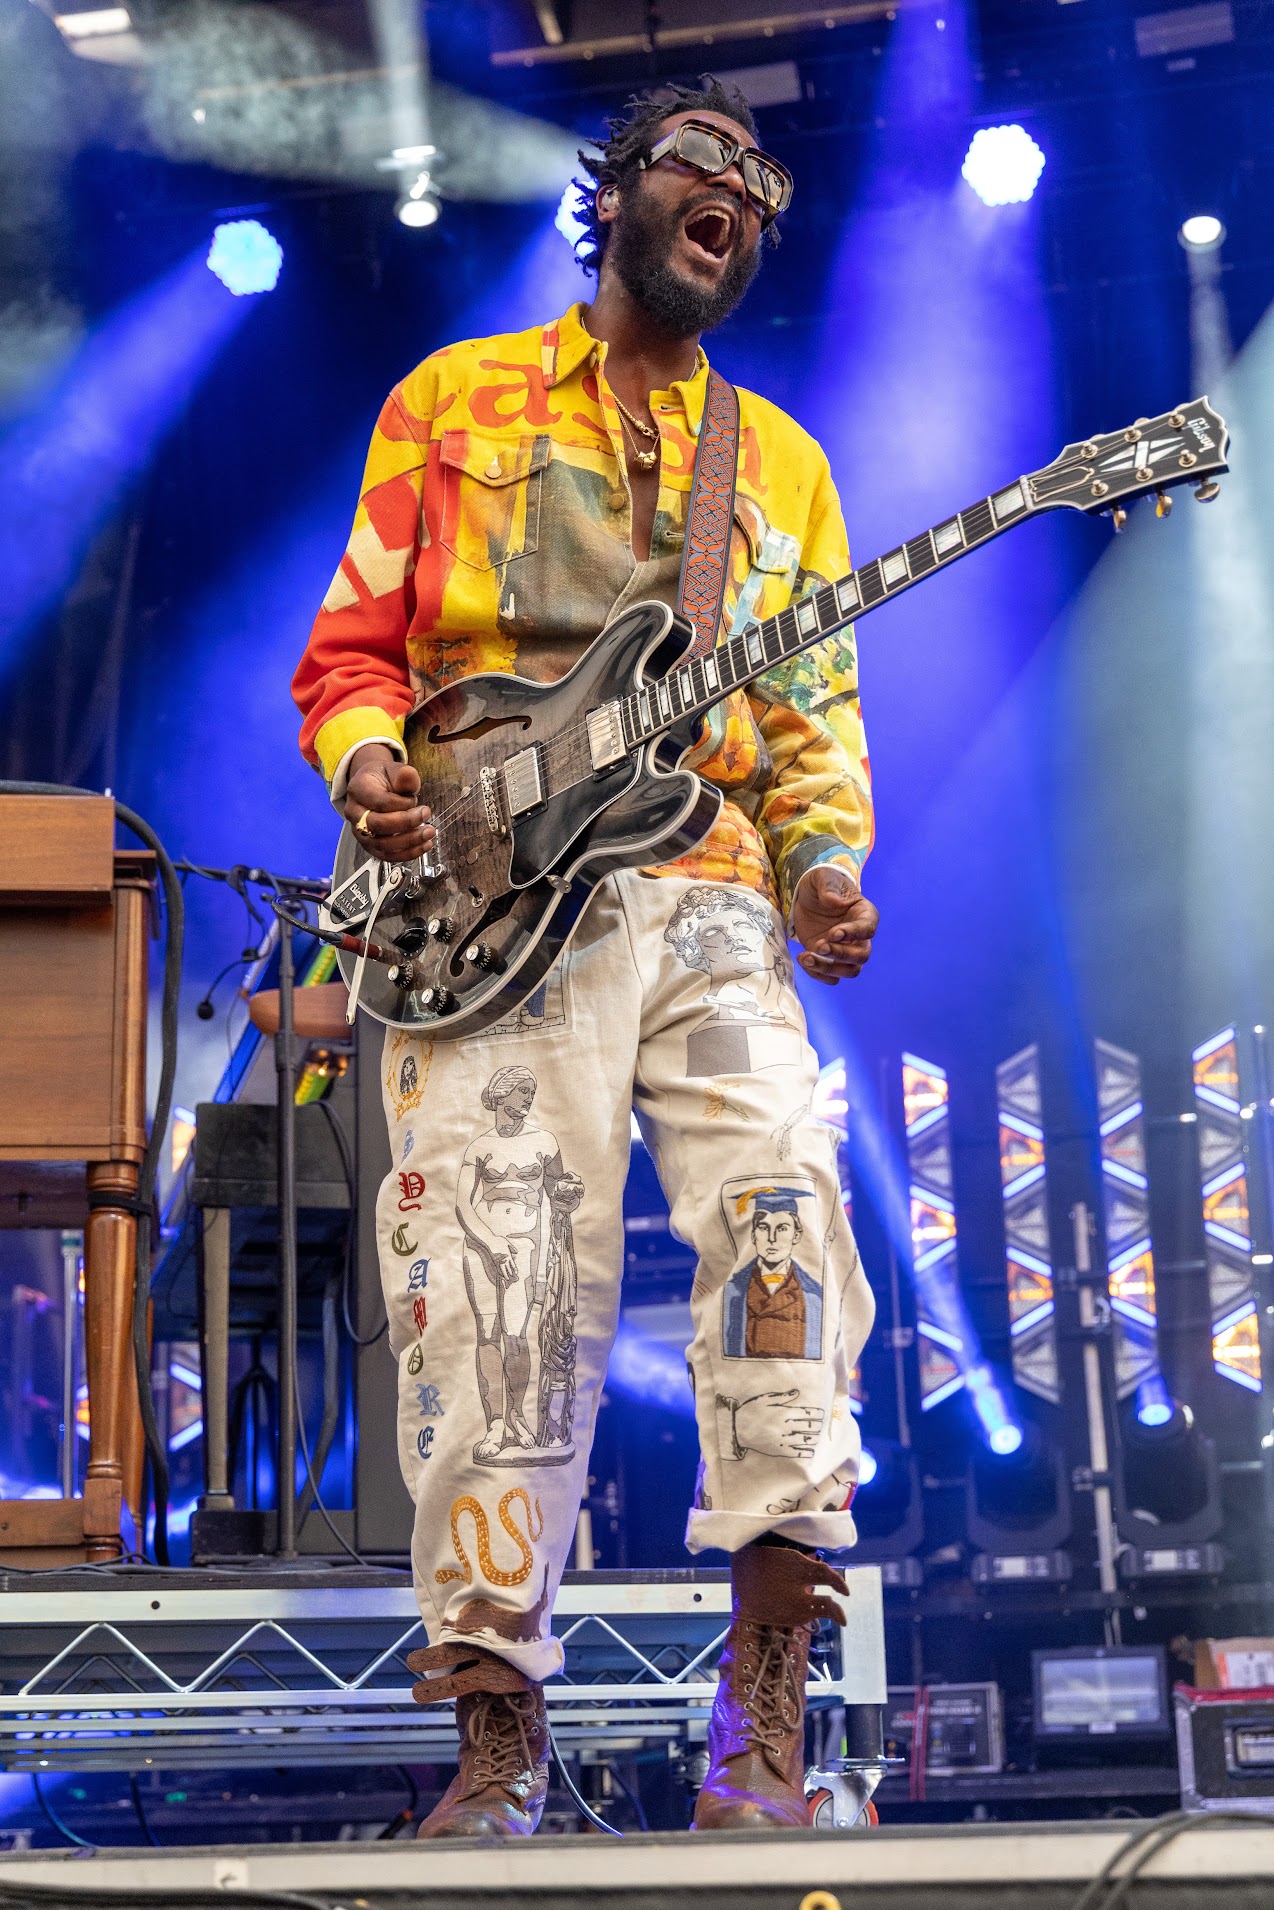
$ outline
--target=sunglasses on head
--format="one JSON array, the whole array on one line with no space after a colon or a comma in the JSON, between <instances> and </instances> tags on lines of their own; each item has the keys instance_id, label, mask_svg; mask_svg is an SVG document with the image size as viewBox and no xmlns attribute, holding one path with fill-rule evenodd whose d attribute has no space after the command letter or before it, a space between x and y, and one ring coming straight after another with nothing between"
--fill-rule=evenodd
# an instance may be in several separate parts
<instances>
[{"instance_id":1,"label":"sunglasses on head","mask_svg":"<svg viewBox=\"0 0 1274 1910\"><path fill-rule=\"evenodd\" d=\"M707 176L720 174L738 162L748 196L755 203L766 225L788 208L793 194L793 177L779 161L754 148L748 148L708 122L688 120L654 144L640 168L648 169L670 154Z\"/></svg>"}]
</instances>

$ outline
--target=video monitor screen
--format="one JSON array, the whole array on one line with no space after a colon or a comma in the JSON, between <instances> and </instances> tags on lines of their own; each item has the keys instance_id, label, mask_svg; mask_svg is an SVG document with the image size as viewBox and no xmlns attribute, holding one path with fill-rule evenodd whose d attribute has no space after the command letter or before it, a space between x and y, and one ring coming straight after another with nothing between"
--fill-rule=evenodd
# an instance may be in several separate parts
<instances>
[{"instance_id":1,"label":"video monitor screen","mask_svg":"<svg viewBox=\"0 0 1274 1910\"><path fill-rule=\"evenodd\" d=\"M1037 1737L1148 1736L1168 1730L1165 1658L1160 1648L1080 1649L1033 1652L1035 1699L1035 1732Z\"/></svg>"}]
</instances>

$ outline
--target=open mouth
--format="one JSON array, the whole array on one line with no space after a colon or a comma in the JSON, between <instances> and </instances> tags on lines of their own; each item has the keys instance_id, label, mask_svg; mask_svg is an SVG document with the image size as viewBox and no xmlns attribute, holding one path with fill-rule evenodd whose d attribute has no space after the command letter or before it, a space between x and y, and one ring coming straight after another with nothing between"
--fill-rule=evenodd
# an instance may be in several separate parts
<instances>
[{"instance_id":1,"label":"open mouth","mask_svg":"<svg viewBox=\"0 0 1274 1910\"><path fill-rule=\"evenodd\" d=\"M715 261L723 259L730 249L737 226L737 216L721 206L709 206L693 212L685 221L684 232L690 246Z\"/></svg>"}]
</instances>

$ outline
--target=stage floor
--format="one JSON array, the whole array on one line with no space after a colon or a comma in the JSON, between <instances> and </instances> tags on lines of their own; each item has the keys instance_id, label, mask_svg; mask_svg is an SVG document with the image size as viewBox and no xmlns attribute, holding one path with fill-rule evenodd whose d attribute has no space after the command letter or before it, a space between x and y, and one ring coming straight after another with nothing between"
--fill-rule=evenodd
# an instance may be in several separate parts
<instances>
[{"instance_id":1,"label":"stage floor","mask_svg":"<svg viewBox=\"0 0 1274 1910\"><path fill-rule=\"evenodd\" d=\"M1133 1833L1154 1828L1125 1821L1108 1825L970 1826L908 1830L884 1828L856 1833L657 1835L628 1837L623 1850L603 1836L543 1837L516 1845L381 1843L289 1845L0 1855L0 1896L20 1900L24 1882L74 1902L77 1894L116 1893L121 1903L178 1905L184 1893L288 1893L323 1905L399 1910L411 1905L503 1904L532 1897L539 1910L570 1910L613 1897L632 1910L711 1898L713 1906L748 1905L750 1910L836 1910L825 1895L806 1906L809 1893L830 1893L843 1910L879 1905L890 1910L982 1910L982 1906L1031 1906L1031 1910L1071 1910L1085 1887ZM1139 1910L1170 1904L1193 1910L1268 1910L1274 1885L1274 1824L1221 1824L1199 1818L1152 1858L1134 1898Z\"/></svg>"}]
</instances>

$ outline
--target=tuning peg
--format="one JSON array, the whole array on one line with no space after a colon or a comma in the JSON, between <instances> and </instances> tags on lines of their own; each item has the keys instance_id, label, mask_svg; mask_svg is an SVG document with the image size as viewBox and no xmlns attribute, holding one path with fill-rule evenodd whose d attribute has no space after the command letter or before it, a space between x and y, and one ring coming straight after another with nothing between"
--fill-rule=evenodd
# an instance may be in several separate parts
<instances>
[{"instance_id":1,"label":"tuning peg","mask_svg":"<svg viewBox=\"0 0 1274 1910\"><path fill-rule=\"evenodd\" d=\"M1221 487L1217 480L1205 480L1195 487L1194 496L1197 501L1204 502L1213 501L1219 495Z\"/></svg>"},{"instance_id":2,"label":"tuning peg","mask_svg":"<svg viewBox=\"0 0 1274 1910\"><path fill-rule=\"evenodd\" d=\"M1160 518L1166 518L1171 514L1173 499L1164 489L1159 489L1156 493L1156 515Z\"/></svg>"},{"instance_id":3,"label":"tuning peg","mask_svg":"<svg viewBox=\"0 0 1274 1910\"><path fill-rule=\"evenodd\" d=\"M1117 533L1122 531L1127 521L1127 512L1124 507L1117 505L1112 507L1109 514L1111 519L1114 531Z\"/></svg>"}]
</instances>

